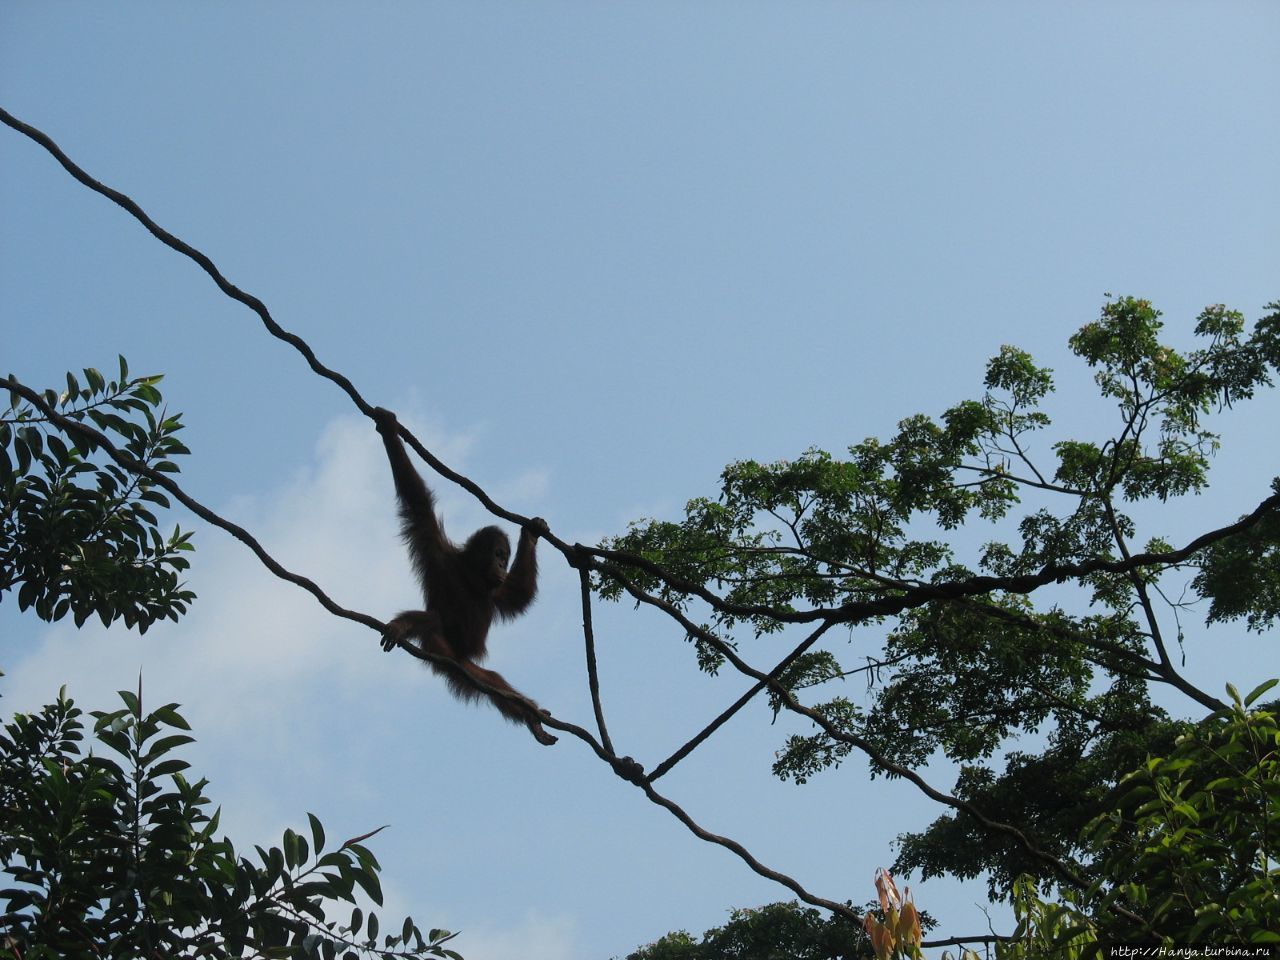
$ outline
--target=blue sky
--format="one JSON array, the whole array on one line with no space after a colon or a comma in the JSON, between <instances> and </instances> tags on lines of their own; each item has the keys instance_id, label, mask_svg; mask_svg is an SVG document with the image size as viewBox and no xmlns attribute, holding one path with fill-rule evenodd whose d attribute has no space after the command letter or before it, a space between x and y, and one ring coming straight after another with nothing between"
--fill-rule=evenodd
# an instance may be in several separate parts
<instances>
[{"instance_id":1,"label":"blue sky","mask_svg":"<svg viewBox=\"0 0 1280 960\"><path fill-rule=\"evenodd\" d=\"M732 460L793 457L811 445L835 450L978 392L984 360L1012 341L1059 370L1058 412L1077 428L1098 428L1082 398L1090 375L1069 361L1063 344L1112 291L1149 297L1166 312L1171 343L1185 346L1194 314L1219 300L1256 317L1278 291L1280 8L1271 3L468 3L0 4L0 105L50 134L93 175L133 196L162 225L204 251L373 401L393 408L440 455L516 512L544 515L562 539L592 542L643 516L672 517ZM788 898L723 851L700 843L571 740L545 750L483 709L461 707L409 659L382 655L368 630L330 618L219 532L201 529L192 585L201 598L184 624L146 635L39 624L0 607L2 690L11 709L47 701L64 682L84 706L103 707L143 669L151 702L182 701L200 738L193 754L239 843L268 842L312 809L336 837L392 823L376 843L392 908L464 933L457 946L470 959L584 960L618 955L671 929L717 926L729 908ZM188 423L182 481L192 495L253 530L283 563L319 581L338 602L384 617L415 601L393 525L390 479L371 423L188 262L158 244L121 210L78 186L34 143L0 129L0 370L39 386L125 353L136 372L165 372L166 398ZM937 812L905 784L867 783L857 763L798 789L768 776L773 753L789 729L761 708L744 715L661 783L693 816L830 899L864 901L896 835ZM652 765L742 691L738 680L700 676L681 637L657 617L622 606L597 611L605 699L619 748ZM533 613L493 635L492 665L559 715L590 726L574 575L546 551L543 595ZM1274 475L1274 397L1229 417L1214 492L1159 516L1173 534L1237 516ZM1275 654L1232 635L1198 647L1191 623L1187 662L1210 687ZM985 930L981 886L929 881L916 894L952 934ZM458 537L487 520L465 493L440 487L447 526ZM857 633L835 644L852 658L875 645Z\"/></svg>"}]
</instances>

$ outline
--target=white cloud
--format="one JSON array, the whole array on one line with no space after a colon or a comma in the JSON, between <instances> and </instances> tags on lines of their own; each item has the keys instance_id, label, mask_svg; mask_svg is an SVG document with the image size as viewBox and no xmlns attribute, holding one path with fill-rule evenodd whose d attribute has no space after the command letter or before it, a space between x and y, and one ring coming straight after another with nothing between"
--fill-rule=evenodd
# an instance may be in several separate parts
<instances>
[{"instance_id":1,"label":"white cloud","mask_svg":"<svg viewBox=\"0 0 1280 960\"><path fill-rule=\"evenodd\" d=\"M3 655L8 676L0 682L7 710L33 709L53 698L61 685L85 709L115 709L117 689L134 689L142 671L145 707L179 700L198 740L192 750L205 758L244 757L231 771L255 791L292 766L303 772L332 761L333 752L357 749L344 738L340 712L391 701L444 700L445 690L403 659L383 655L367 626L332 616L307 592L270 574L248 548L225 533L200 522L189 581L198 598L181 622L156 625L144 635L92 621L79 630L67 620L50 626L7 610ZM379 439L363 416L341 416L327 425L317 443L315 461L277 489L210 506L251 532L282 565L313 580L340 605L384 619L416 601L417 593L397 533L390 477ZM214 794L228 805L227 826L250 830L253 838L277 839L286 822L296 827L303 811L256 795L243 805L220 790ZM472 439L427 428L422 438L455 464L463 463ZM275 766L251 776L253 763L269 762L274 753ZM344 785L352 793L362 790L358 781ZM221 773L222 787L234 781Z\"/></svg>"}]
</instances>

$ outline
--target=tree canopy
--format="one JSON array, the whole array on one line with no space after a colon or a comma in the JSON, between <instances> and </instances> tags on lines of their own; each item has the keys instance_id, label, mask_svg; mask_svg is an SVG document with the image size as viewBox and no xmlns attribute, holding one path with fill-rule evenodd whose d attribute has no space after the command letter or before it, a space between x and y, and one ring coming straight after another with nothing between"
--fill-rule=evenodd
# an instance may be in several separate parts
<instances>
[{"instance_id":1,"label":"tree canopy","mask_svg":"<svg viewBox=\"0 0 1280 960\"><path fill-rule=\"evenodd\" d=\"M381 937L378 916L360 907L360 896L381 904L378 861L363 843L373 833L351 839L326 852L326 835L319 819L309 813L306 833L286 830L278 847L256 847L257 862L239 854L229 838L217 836L221 810L209 810L208 781L188 779L189 765L176 751L193 739L176 703L144 711L141 682L137 692L121 691L122 709L93 712L92 751L84 752L85 715L64 693L37 713L16 715L0 732L0 804L6 824L0 834L0 872L8 882L0 891L0 956L16 960L163 957L271 957L288 958L425 957L462 959L445 945L454 935L440 929L424 933L409 919ZM329 919L337 905L345 905L342 920Z\"/></svg>"},{"instance_id":2,"label":"tree canopy","mask_svg":"<svg viewBox=\"0 0 1280 960\"><path fill-rule=\"evenodd\" d=\"M143 473L131 471L104 455L91 432L58 430L23 394L11 389L9 410L0 419L0 597L17 586L18 606L49 622L71 615L78 626L96 614L106 626L118 619L143 631L159 619L177 620L195 597L178 579L189 563L183 554L191 549L190 535L176 527L168 536L160 531L154 509L168 509L170 499ZM122 453L160 474L178 472L175 457L190 453L178 438L180 416L166 412L158 386L161 376L130 377L126 360L120 356L118 379L108 381L95 367L82 370L84 382L68 371L65 391L45 390L42 401L74 424L87 423L115 437Z\"/></svg>"},{"instance_id":3,"label":"tree canopy","mask_svg":"<svg viewBox=\"0 0 1280 960\"><path fill-rule=\"evenodd\" d=\"M1205 489L1218 443L1211 417L1250 400L1280 368L1280 302L1249 330L1242 313L1215 304L1195 318L1196 347L1181 352L1163 343L1161 315L1146 299L1115 297L1069 340L1071 352L1093 370L1099 396L1115 411L1110 431L1078 438L1054 433L1052 372L1018 347L1004 345L987 366L983 393L933 416L913 414L887 440L865 439L839 457L813 448L791 462L740 461L725 468L717 495L692 499L681 520L644 520L604 544L601 554L612 566L598 578L603 596L655 601L680 619L706 672L745 667L748 652L771 659L755 670L775 712L791 710L813 721L813 732L793 734L780 744L772 768L778 777L801 783L839 767L854 753L865 757L872 775L907 776L950 808L930 824L902 836L895 871L969 878L987 873L991 894L1007 897L1020 877L1082 891L1093 881L1117 881L1116 865L1088 843L1085 826L1116 812L1116 786L1155 755L1183 764L1187 725L1229 707L1179 669L1178 647L1200 639L1185 632L1185 611L1198 608L1207 628L1236 619L1255 632L1268 629L1280 611L1280 479L1258 478L1258 499L1216 527L1179 543L1161 526L1176 502ZM949 794L924 780L919 770L941 756L958 770ZM853 662L819 641L836 625L852 630ZM1160 685L1186 705L1175 718L1152 699ZM866 678L867 696L851 697L839 683L857 674ZM1118 894L1110 903L1154 920L1145 904Z\"/></svg>"}]
</instances>

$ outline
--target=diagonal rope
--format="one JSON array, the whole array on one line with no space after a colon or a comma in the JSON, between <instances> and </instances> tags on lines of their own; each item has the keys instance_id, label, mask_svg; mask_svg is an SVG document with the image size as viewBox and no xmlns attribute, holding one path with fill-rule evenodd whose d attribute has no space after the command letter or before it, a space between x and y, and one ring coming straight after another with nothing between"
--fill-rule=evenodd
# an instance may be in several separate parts
<instances>
[{"instance_id":1,"label":"diagonal rope","mask_svg":"<svg viewBox=\"0 0 1280 960\"><path fill-rule=\"evenodd\" d=\"M346 377L321 363L305 340L277 324L262 301L229 282L208 256L161 228L128 196L96 180L73 162L49 136L0 108L0 121L42 145L78 182L118 204L137 219L162 243L196 262L227 296L253 309L272 335L292 345L303 355L314 372L338 384L367 417L373 409ZM5 386L27 399L56 426L90 437L122 466L146 477L166 490L199 517L227 531L250 548L271 573L310 592L331 613L366 625L382 633L386 625L372 617L340 607L311 581L282 567L247 531L189 497L176 483L115 447L103 434L53 411L38 393L10 377ZM860 922L861 915L848 905L816 896L793 878L762 864L740 842L707 831L676 803L656 791L645 779L642 767L629 757L621 757L578 725L556 719L542 709L543 723L581 739L622 778L641 788L650 801L666 809L699 838L732 851L757 874L785 886L804 901ZM400 434L434 470L471 492L491 513L525 526L529 520L501 507L473 481L447 467L401 425ZM543 534L567 558L571 548L557 537ZM412 649L418 658L446 660ZM601 736L608 738L601 718Z\"/></svg>"},{"instance_id":2,"label":"diagonal rope","mask_svg":"<svg viewBox=\"0 0 1280 960\"><path fill-rule=\"evenodd\" d=\"M912 585L896 595L791 613L761 606L730 603L699 584L674 576L646 558L604 549L570 545L549 533L543 535L585 578L587 567L617 579L638 601L658 606L693 635L714 644L740 671L758 681L749 692L646 778L636 761L618 756L580 727L550 718L549 725L582 738L622 777L638 785L652 801L671 811L697 836L730 849L759 874L789 887L806 901L857 920L860 916L847 906L810 895L796 881L759 863L739 843L704 831L675 804L655 792L650 781L668 771L767 684L788 708L811 719L830 735L860 749L881 767L908 779L935 801L970 814L988 829L1012 837L1074 887L1084 882L1067 864L1038 849L1019 829L989 820L967 802L930 787L917 773L884 759L868 741L834 727L823 715L802 705L775 677L792 657L765 674L747 665L720 639L691 623L676 607L635 587L615 563L644 570L678 591L704 600L718 611L737 616L768 616L783 622L822 624L812 637L815 641L828 626L899 613L934 601L962 599L1000 590L1027 594L1045 585L1098 572L1127 573L1143 567L1178 563L1212 543L1247 529L1280 505L1280 494L1273 494L1242 520L1197 538L1179 550L1140 554L1118 561L1094 560L1045 568L1038 573L1007 577L980 576L952 583ZM162 243L196 262L227 296L254 310L271 334L298 349L314 372L338 385L367 417L373 409L345 376L322 364L304 339L282 328L260 300L228 281L208 256L163 229L130 197L94 179L67 156L50 137L0 108L0 121L42 146L79 182L125 209ZM227 530L250 547L273 573L308 590L332 613L381 629L379 620L336 606L314 583L279 566L247 532L192 501L166 478L134 460L128 469L140 470L203 518ZM525 527L529 519L500 507L477 483L447 467L401 425L400 434L436 472L467 490L495 515ZM588 634L588 667L601 738L608 744L594 668L594 646L590 631L590 605L584 606L584 627ZM81 424L66 420L23 393L55 421L74 425L70 428L92 433ZM100 437L103 447L122 464L131 459Z\"/></svg>"}]
</instances>

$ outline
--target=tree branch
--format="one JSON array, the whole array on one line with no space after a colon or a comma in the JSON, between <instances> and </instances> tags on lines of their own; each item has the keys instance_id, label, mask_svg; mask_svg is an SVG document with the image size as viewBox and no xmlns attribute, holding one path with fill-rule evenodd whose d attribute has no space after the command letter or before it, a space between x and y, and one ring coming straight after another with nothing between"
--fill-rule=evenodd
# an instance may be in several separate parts
<instances>
[{"instance_id":1,"label":"tree branch","mask_svg":"<svg viewBox=\"0 0 1280 960\"><path fill-rule=\"evenodd\" d=\"M1135 569L1130 569L1126 575L1138 596L1159 660L1154 672L1163 680L1212 711L1228 709L1226 704L1197 687L1185 678L1175 667L1170 657L1163 638L1161 627L1144 580ZM1131 554L1109 496L1102 501L1113 536L1123 558L1129 559Z\"/></svg>"},{"instance_id":2,"label":"tree branch","mask_svg":"<svg viewBox=\"0 0 1280 960\"><path fill-rule=\"evenodd\" d=\"M1122 574L1145 567L1173 565L1184 561L1203 548L1253 527L1272 511L1280 507L1280 494L1272 494L1261 501L1255 509L1238 521L1203 534L1177 550L1134 554L1129 558L1117 560L1097 559L1043 567L1038 573L1003 576L976 576L952 582L922 584L904 588L898 595L792 612L761 605L729 603L698 584L668 572L652 561L634 554L602 548L592 548L590 552L596 557L642 570L676 590L702 599L719 612L736 617L762 617L789 623L808 623L825 620L854 623L897 614L936 601L949 601L998 592L1029 594L1049 584L1079 579L1098 572Z\"/></svg>"}]
</instances>

